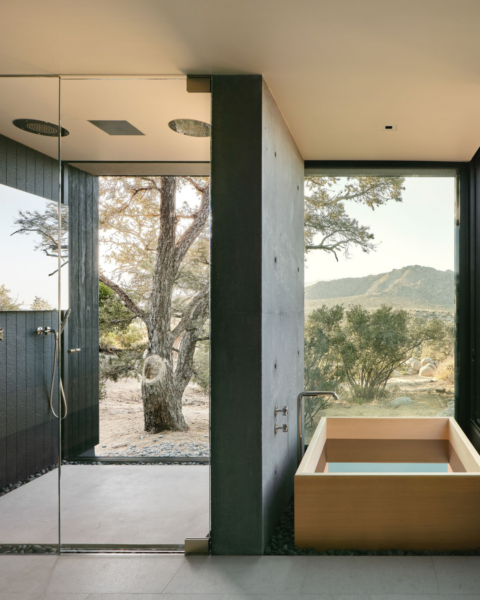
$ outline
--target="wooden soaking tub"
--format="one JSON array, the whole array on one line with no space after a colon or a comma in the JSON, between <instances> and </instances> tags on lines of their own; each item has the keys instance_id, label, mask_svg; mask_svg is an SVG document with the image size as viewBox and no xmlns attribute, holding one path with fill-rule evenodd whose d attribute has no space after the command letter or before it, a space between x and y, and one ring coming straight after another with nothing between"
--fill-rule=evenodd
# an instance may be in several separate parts
<instances>
[{"instance_id":1,"label":"wooden soaking tub","mask_svg":"<svg viewBox=\"0 0 480 600\"><path fill-rule=\"evenodd\" d=\"M480 547L480 457L454 419L449 418L322 418L295 475L295 544L301 548L314 548L319 551L335 549L386 550L390 549L435 550L474 549Z\"/></svg>"}]
</instances>

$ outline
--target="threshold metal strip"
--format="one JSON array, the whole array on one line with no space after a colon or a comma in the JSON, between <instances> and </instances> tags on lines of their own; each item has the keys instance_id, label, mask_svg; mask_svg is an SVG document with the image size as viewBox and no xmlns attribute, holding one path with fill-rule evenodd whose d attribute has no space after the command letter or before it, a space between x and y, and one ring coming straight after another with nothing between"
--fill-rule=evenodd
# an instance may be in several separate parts
<instances>
[{"instance_id":1,"label":"threshold metal strip","mask_svg":"<svg viewBox=\"0 0 480 600\"><path fill-rule=\"evenodd\" d=\"M184 555L185 551L185 544L173 544L165 545L161 544L153 545L140 545L118 544L63 544L59 554L157 554Z\"/></svg>"}]
</instances>

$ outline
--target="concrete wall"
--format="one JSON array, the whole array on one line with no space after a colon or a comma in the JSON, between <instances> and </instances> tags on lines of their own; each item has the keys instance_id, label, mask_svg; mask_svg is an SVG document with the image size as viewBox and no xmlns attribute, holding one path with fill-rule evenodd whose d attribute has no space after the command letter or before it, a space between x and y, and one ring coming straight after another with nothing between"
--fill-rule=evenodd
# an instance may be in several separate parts
<instances>
[{"instance_id":1,"label":"concrete wall","mask_svg":"<svg viewBox=\"0 0 480 600\"><path fill-rule=\"evenodd\" d=\"M303 161L269 90L261 76L213 76L212 101L212 171L211 314L212 550L214 554L261 554L293 489L297 434L295 414L295 397L303 387ZM279 422L289 424L290 432L274 434L274 404L290 406L289 419L279 418Z\"/></svg>"},{"instance_id":2,"label":"concrete wall","mask_svg":"<svg viewBox=\"0 0 480 600\"><path fill-rule=\"evenodd\" d=\"M262 404L263 522L265 546L283 509L292 493L293 478L297 464L297 438L296 397L304 388L304 208L303 198L304 162L267 85L263 83L262 119L263 123L262 152ZM274 405L281 407L288 404L289 412L288 419L278 415L278 425L288 422L289 433L274 433Z\"/></svg>"}]
</instances>

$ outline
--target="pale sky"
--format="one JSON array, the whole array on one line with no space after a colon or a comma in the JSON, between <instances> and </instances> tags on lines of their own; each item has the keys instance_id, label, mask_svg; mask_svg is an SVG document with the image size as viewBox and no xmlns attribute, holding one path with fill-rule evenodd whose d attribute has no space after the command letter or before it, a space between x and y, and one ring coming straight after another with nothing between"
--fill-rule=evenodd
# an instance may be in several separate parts
<instances>
[{"instance_id":1,"label":"pale sky","mask_svg":"<svg viewBox=\"0 0 480 600\"><path fill-rule=\"evenodd\" d=\"M351 250L349 260L339 255L339 262L330 254L320 250L309 252L305 267L305 285L321 280L329 280L377 274L412 265L428 266L442 271L454 269L454 222L455 178L421 178L406 178L404 186L403 203L390 202L374 211L364 206L350 202L346 203L347 214L357 219L361 225L368 225L375 236L376 250L367 254L358 249Z\"/></svg>"},{"instance_id":2,"label":"pale sky","mask_svg":"<svg viewBox=\"0 0 480 600\"><path fill-rule=\"evenodd\" d=\"M12 297L22 303L21 309L28 311L36 295L45 300L55 309L58 305L58 279L57 274L49 276L57 267L57 259L53 257L47 257L42 251L33 249L38 236L34 234L22 234L10 235L19 228L14 226L14 221L18 216L19 210L39 211L43 212L51 201L4 185L0 185L0 255L2 259L0 265L0 285L4 284L11 292ZM68 265L62 269L63 291L62 308L68 308L67 294L68 288Z\"/></svg>"},{"instance_id":3,"label":"pale sky","mask_svg":"<svg viewBox=\"0 0 480 600\"><path fill-rule=\"evenodd\" d=\"M429 266L441 270L454 269L454 178L407 178L402 203L392 202L373 211L363 206L351 202L347 204L347 212L362 224L370 226L378 245L376 251L366 254L358 250L352 250L350 260L339 255L339 262L332 256L322 251L313 251L308 256L305 268L305 283L382 273L411 265ZM57 276L48 276L56 267L56 259L47 257L42 252L34 250L34 235L10 235L14 230L13 222L20 210L42 210L49 201L0 184L0 250L2 258L0 269L0 284L5 284L15 298L21 300L24 309L28 309L35 296L40 296L56 308L57 302ZM178 206L184 201L197 204L198 200L192 190L185 188L179 193ZM100 248L100 265L106 267L102 255L106 248ZM66 278L68 274L64 267L62 275Z\"/></svg>"}]
</instances>

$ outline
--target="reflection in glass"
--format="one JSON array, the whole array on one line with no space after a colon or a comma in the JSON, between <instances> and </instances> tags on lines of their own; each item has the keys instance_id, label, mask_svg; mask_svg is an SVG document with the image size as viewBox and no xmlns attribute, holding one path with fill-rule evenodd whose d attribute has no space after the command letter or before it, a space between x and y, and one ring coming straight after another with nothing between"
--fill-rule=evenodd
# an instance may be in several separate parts
<instances>
[{"instance_id":1,"label":"reflection in glass","mask_svg":"<svg viewBox=\"0 0 480 600\"><path fill-rule=\"evenodd\" d=\"M5 186L0 185L0 255L4 257L8 256L8 261L2 261L2 267L0 271L0 310L5 311L34 310L46 311L55 309L58 302L58 203ZM60 252L62 260L62 274L68 282L68 206L62 204L62 230ZM64 285L62 289L62 309L68 309L68 286Z\"/></svg>"}]
</instances>

